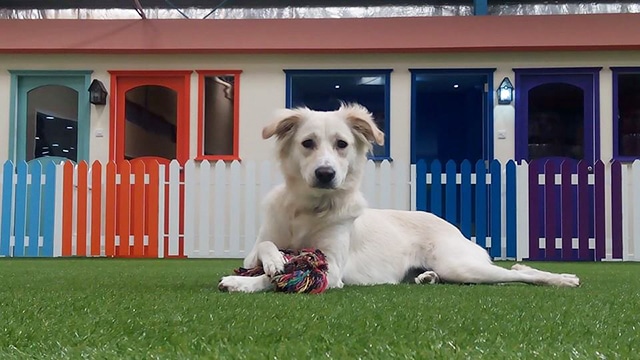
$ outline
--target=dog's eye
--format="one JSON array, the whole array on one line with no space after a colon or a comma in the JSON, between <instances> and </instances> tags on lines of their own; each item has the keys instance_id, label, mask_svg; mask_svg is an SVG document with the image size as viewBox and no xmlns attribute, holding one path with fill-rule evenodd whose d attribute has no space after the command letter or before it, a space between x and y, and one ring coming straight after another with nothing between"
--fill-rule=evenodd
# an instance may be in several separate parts
<instances>
[{"instance_id":1,"label":"dog's eye","mask_svg":"<svg viewBox=\"0 0 640 360\"><path fill-rule=\"evenodd\" d=\"M307 149L311 149L315 146L315 142L313 140L309 139L305 140L301 143L303 147Z\"/></svg>"},{"instance_id":2,"label":"dog's eye","mask_svg":"<svg viewBox=\"0 0 640 360\"><path fill-rule=\"evenodd\" d=\"M340 149L343 149L347 147L348 145L349 144L345 141L343 140L339 140L336 142L336 146Z\"/></svg>"}]
</instances>

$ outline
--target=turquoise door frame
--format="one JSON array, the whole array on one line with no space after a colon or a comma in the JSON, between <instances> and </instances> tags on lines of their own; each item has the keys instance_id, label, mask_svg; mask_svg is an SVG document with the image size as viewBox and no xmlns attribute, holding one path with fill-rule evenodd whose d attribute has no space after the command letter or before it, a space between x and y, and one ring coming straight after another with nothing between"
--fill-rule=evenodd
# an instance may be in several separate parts
<instances>
[{"instance_id":1,"label":"turquoise door frame","mask_svg":"<svg viewBox=\"0 0 640 360\"><path fill-rule=\"evenodd\" d=\"M78 161L89 160L90 120L90 106L88 89L91 81L92 70L9 70L11 77L10 104L9 159L16 161L26 160L27 138L27 94L32 90L42 86L51 85L65 86L78 92L78 133L77 156Z\"/></svg>"}]
</instances>

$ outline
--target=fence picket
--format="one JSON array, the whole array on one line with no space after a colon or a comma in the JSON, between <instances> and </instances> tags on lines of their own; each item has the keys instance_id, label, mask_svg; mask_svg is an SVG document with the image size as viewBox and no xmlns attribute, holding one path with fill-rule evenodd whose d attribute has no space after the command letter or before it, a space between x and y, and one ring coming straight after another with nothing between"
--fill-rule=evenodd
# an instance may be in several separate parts
<instances>
[{"instance_id":1,"label":"fence picket","mask_svg":"<svg viewBox=\"0 0 640 360\"><path fill-rule=\"evenodd\" d=\"M259 171L257 179L259 186L258 197L256 201L258 207L260 207L262 200L266 197L267 193L271 190L272 186L272 180L271 182L272 174L272 169L270 161L264 161L260 163ZM258 211L258 222L261 224L264 220L264 216L263 211Z\"/></svg>"},{"instance_id":2,"label":"fence picket","mask_svg":"<svg viewBox=\"0 0 640 360\"><path fill-rule=\"evenodd\" d=\"M74 193L73 189L74 185L74 166L72 162L66 161L63 166L63 181L62 202L63 206L62 213L62 241L61 256L73 256L72 250L73 248L72 244L73 230L73 216L74 212L73 205Z\"/></svg>"},{"instance_id":3,"label":"fence picket","mask_svg":"<svg viewBox=\"0 0 640 360\"><path fill-rule=\"evenodd\" d=\"M622 189L623 185L622 180L622 164L618 161L613 161L611 164L611 182L608 187L611 191L611 228L612 250L612 257L615 259L623 259L622 238L622 221L623 217L622 208Z\"/></svg>"},{"instance_id":4,"label":"fence picket","mask_svg":"<svg viewBox=\"0 0 640 360\"><path fill-rule=\"evenodd\" d=\"M516 183L517 170L515 162L511 160L506 163L506 191L505 195L506 237L506 257L514 260L517 256L517 217L520 210L517 205L517 181Z\"/></svg>"},{"instance_id":5,"label":"fence picket","mask_svg":"<svg viewBox=\"0 0 640 360\"><path fill-rule=\"evenodd\" d=\"M48 162L45 167L45 183L43 187L42 214L42 230L43 244L40 255L44 257L53 257L54 255L55 227L56 223L55 219L57 211L56 200L56 164L53 162Z\"/></svg>"},{"instance_id":6,"label":"fence picket","mask_svg":"<svg viewBox=\"0 0 640 360\"><path fill-rule=\"evenodd\" d=\"M367 201L369 206L373 208L378 208L379 206L377 195L376 187L377 177L376 167L375 163L371 162L367 162L364 169L363 178L363 182L361 188L363 192L364 196Z\"/></svg>"},{"instance_id":7,"label":"fence picket","mask_svg":"<svg viewBox=\"0 0 640 360\"><path fill-rule=\"evenodd\" d=\"M132 167L134 178L131 201L132 223L133 245L131 254L135 257L140 257L144 256L144 248L145 210L146 210L145 203L145 165L143 161L136 161Z\"/></svg>"},{"instance_id":8,"label":"fence picket","mask_svg":"<svg viewBox=\"0 0 640 360\"><path fill-rule=\"evenodd\" d=\"M419 160L416 164L416 182L415 186L416 190L416 210L421 211L427 211L427 165L425 160Z\"/></svg>"},{"instance_id":9,"label":"fence picket","mask_svg":"<svg viewBox=\"0 0 640 360\"><path fill-rule=\"evenodd\" d=\"M37 160L31 163L29 167L29 172L31 176L31 182L28 187L28 212L28 242L26 256L33 257L39 256L39 249L41 209L40 205L42 185L42 164Z\"/></svg>"},{"instance_id":10,"label":"fence picket","mask_svg":"<svg viewBox=\"0 0 640 360\"><path fill-rule=\"evenodd\" d=\"M595 181L594 185L595 189L595 258L598 261L605 259L606 254L606 247L605 238L606 234L605 203L605 167L603 162L599 160L594 165Z\"/></svg>"},{"instance_id":11,"label":"fence picket","mask_svg":"<svg viewBox=\"0 0 640 360\"><path fill-rule=\"evenodd\" d=\"M541 190L539 179L539 166L537 162L531 162L528 167L528 176L529 192L528 191L529 206L529 260L538 260L542 259L540 245L541 231L543 227L542 217L540 215L540 197L545 195Z\"/></svg>"},{"instance_id":12,"label":"fence picket","mask_svg":"<svg viewBox=\"0 0 640 360\"><path fill-rule=\"evenodd\" d=\"M125 160L118 164L118 171L120 175L120 182L118 187L119 201L117 232L119 236L119 245L117 248L117 254L120 256L130 256L130 251L131 241L130 237L131 231L131 215L130 211L131 187L131 166L130 162Z\"/></svg>"},{"instance_id":13,"label":"fence picket","mask_svg":"<svg viewBox=\"0 0 640 360\"><path fill-rule=\"evenodd\" d=\"M578 201L577 209L578 215L578 258L583 261L592 259L589 241L590 235L590 228L594 220L590 216L592 209L590 202L590 199L593 194L593 190L589 184L589 167L591 166L584 161L578 161L578 188L577 186Z\"/></svg>"},{"instance_id":14,"label":"fence picket","mask_svg":"<svg viewBox=\"0 0 640 360\"><path fill-rule=\"evenodd\" d=\"M243 248L244 252L247 253L251 250L256 240L257 230L259 226L256 222L257 217L256 214L260 211L261 207L256 205L255 199L256 193L254 184L256 184L256 163L252 161L247 163L245 169L244 192L244 215L245 219L243 228L244 232L244 237Z\"/></svg>"},{"instance_id":15,"label":"fence picket","mask_svg":"<svg viewBox=\"0 0 640 360\"><path fill-rule=\"evenodd\" d=\"M476 194L476 211L475 215L476 231L476 236L475 243L486 249L487 245L486 242L488 217L487 191L486 180L486 166L484 160L479 160L476 164L476 182L475 186Z\"/></svg>"},{"instance_id":16,"label":"fence picket","mask_svg":"<svg viewBox=\"0 0 640 360\"><path fill-rule=\"evenodd\" d=\"M380 196L379 208L388 209L392 207L391 201L391 197L393 185L391 175L391 163L386 159L381 162L379 169L380 181L380 188L378 192L377 192Z\"/></svg>"},{"instance_id":17,"label":"fence picket","mask_svg":"<svg viewBox=\"0 0 640 360\"><path fill-rule=\"evenodd\" d=\"M430 211L438 216L443 216L442 207L442 167L440 161L434 160L431 164L431 204Z\"/></svg>"},{"instance_id":18,"label":"fence picket","mask_svg":"<svg viewBox=\"0 0 640 360\"><path fill-rule=\"evenodd\" d=\"M231 162L230 169L230 177L229 175L230 189L229 193L230 199L229 204L230 208L229 213L229 257L241 257L240 246L240 228L241 210L240 206L241 202L241 166L238 160Z\"/></svg>"},{"instance_id":19,"label":"fence picket","mask_svg":"<svg viewBox=\"0 0 640 360\"><path fill-rule=\"evenodd\" d=\"M146 206L148 207L146 212L147 216L148 246L146 255L149 257L158 258L159 231L159 218L164 216L164 210L160 210L161 201L155 199L160 199L159 195L160 189L159 162L155 160L147 164L147 171L149 178L145 202Z\"/></svg>"},{"instance_id":20,"label":"fence picket","mask_svg":"<svg viewBox=\"0 0 640 360\"><path fill-rule=\"evenodd\" d=\"M180 219L180 183L180 163L176 160L171 160L169 167L169 189L168 198L169 214L167 219L168 223L168 237L166 247L166 256L174 257L179 255L179 245L180 241L179 237Z\"/></svg>"},{"instance_id":21,"label":"fence picket","mask_svg":"<svg viewBox=\"0 0 640 360\"><path fill-rule=\"evenodd\" d=\"M76 227L76 256L87 256L87 217L88 181L88 167L86 161L80 161L76 167L77 181L77 189L76 206L77 210Z\"/></svg>"},{"instance_id":22,"label":"fence picket","mask_svg":"<svg viewBox=\"0 0 640 360\"><path fill-rule=\"evenodd\" d=\"M409 202L407 202L409 197L408 192L409 181L407 175L408 177L408 170L409 170L407 166L401 166L394 163L393 167L392 174L395 174L395 192L394 197L395 199L394 203L393 208L399 210L407 210Z\"/></svg>"},{"instance_id":23,"label":"fence picket","mask_svg":"<svg viewBox=\"0 0 640 360\"><path fill-rule=\"evenodd\" d=\"M561 214L562 260L569 260L573 258L573 246L574 222L573 211L576 205L576 204L573 200L573 186L571 180L573 172L573 163L565 160L561 164L561 204L560 208Z\"/></svg>"},{"instance_id":24,"label":"fence picket","mask_svg":"<svg viewBox=\"0 0 640 360\"><path fill-rule=\"evenodd\" d=\"M11 245L13 210L13 196L14 182L13 178L14 170L14 164L8 160L3 164L2 185L2 215L0 219L1 223L0 234L0 256L12 256Z\"/></svg>"},{"instance_id":25,"label":"fence picket","mask_svg":"<svg viewBox=\"0 0 640 360\"><path fill-rule=\"evenodd\" d=\"M116 255L116 226L117 204L117 193L116 174L117 172L116 165L113 161L109 161L106 166L105 189L105 256L112 257Z\"/></svg>"},{"instance_id":26,"label":"fence picket","mask_svg":"<svg viewBox=\"0 0 640 360\"><path fill-rule=\"evenodd\" d=\"M98 161L93 161L91 168L91 208L90 225L91 223L90 252L90 256L100 256L102 252L101 230L102 224L102 194L103 187L102 164Z\"/></svg>"},{"instance_id":27,"label":"fence picket","mask_svg":"<svg viewBox=\"0 0 640 360\"><path fill-rule=\"evenodd\" d=\"M544 167L545 180L544 189L544 193L545 205L544 209L545 213L545 260L556 260L556 203L555 174L554 163L550 161L546 161Z\"/></svg>"},{"instance_id":28,"label":"fence picket","mask_svg":"<svg viewBox=\"0 0 640 360\"><path fill-rule=\"evenodd\" d=\"M185 189L184 218L185 222L184 227L184 252L187 257L196 257L195 243L198 238L196 230L196 214L201 214L201 209L196 213L196 206L198 206L196 193L199 193L197 178L199 174L197 170L195 161L190 160L185 163ZM198 249L202 249L199 246Z\"/></svg>"},{"instance_id":29,"label":"fence picket","mask_svg":"<svg viewBox=\"0 0 640 360\"><path fill-rule=\"evenodd\" d=\"M214 227L217 226L218 219L211 216L210 204L211 194L210 196L211 180L210 172L211 170L211 164L208 160L204 160L200 164L199 188L198 193L200 199L199 206L199 218L198 223L199 227L198 238L198 257L208 257L213 250L210 246L210 227L213 222ZM222 185L215 183L214 188ZM217 200L214 198L214 207ZM219 255L214 253L215 256Z\"/></svg>"},{"instance_id":30,"label":"fence picket","mask_svg":"<svg viewBox=\"0 0 640 360\"><path fill-rule=\"evenodd\" d=\"M457 224L457 213L458 207L457 196L457 183L456 179L457 175L456 163L452 160L446 161L445 168L446 177L445 186L445 219L453 224Z\"/></svg>"},{"instance_id":31,"label":"fence picket","mask_svg":"<svg viewBox=\"0 0 640 360\"><path fill-rule=\"evenodd\" d=\"M490 253L493 258L502 258L502 174L501 163L496 159L492 160L490 165L491 177L491 182L490 189L491 197L490 201L491 207L490 215L491 227L491 242Z\"/></svg>"},{"instance_id":32,"label":"fence picket","mask_svg":"<svg viewBox=\"0 0 640 360\"><path fill-rule=\"evenodd\" d=\"M19 161L17 164L16 196L14 213L15 219L14 252L14 256L19 257L24 256L25 250L26 222L27 200L27 183L28 167L26 161Z\"/></svg>"},{"instance_id":33,"label":"fence picket","mask_svg":"<svg viewBox=\"0 0 640 360\"><path fill-rule=\"evenodd\" d=\"M632 186L633 192L631 204L635 205L634 206L633 211L633 219L630 221L632 225L632 236L627 239L633 239L631 244L630 244L633 248L633 260L640 261L640 191L640 186L637 185L640 184L640 160L635 160L632 164L632 183L636 186Z\"/></svg>"},{"instance_id":34,"label":"fence picket","mask_svg":"<svg viewBox=\"0 0 640 360\"><path fill-rule=\"evenodd\" d=\"M166 175L168 170L166 164L158 165L158 216L157 220L158 224L158 246L157 244L158 257L163 258L166 256L166 249L165 242L168 241L166 229L166 214L168 214L168 204L167 199L168 185L166 182Z\"/></svg>"},{"instance_id":35,"label":"fence picket","mask_svg":"<svg viewBox=\"0 0 640 360\"><path fill-rule=\"evenodd\" d=\"M514 206L517 210L517 247L516 251L517 255L516 259L519 261L529 258L529 199L528 195L529 191L529 170L527 161L522 161L517 167L516 174L516 189L517 193ZM508 205L507 209L511 209Z\"/></svg>"},{"instance_id":36,"label":"fence picket","mask_svg":"<svg viewBox=\"0 0 640 360\"><path fill-rule=\"evenodd\" d=\"M214 231L214 253L216 257L221 257L226 256L225 239L225 224L227 223L226 210L227 206L226 197L227 192L226 185L226 166L224 161L217 161L214 167L215 186L214 203L214 212L213 217L215 222Z\"/></svg>"},{"instance_id":37,"label":"fence picket","mask_svg":"<svg viewBox=\"0 0 640 360\"><path fill-rule=\"evenodd\" d=\"M471 164L468 160L464 160L461 164L460 169L461 178L460 193L460 229L466 238L471 238L472 234L471 235L472 224L471 220L472 212L471 213L472 205L471 182Z\"/></svg>"}]
</instances>

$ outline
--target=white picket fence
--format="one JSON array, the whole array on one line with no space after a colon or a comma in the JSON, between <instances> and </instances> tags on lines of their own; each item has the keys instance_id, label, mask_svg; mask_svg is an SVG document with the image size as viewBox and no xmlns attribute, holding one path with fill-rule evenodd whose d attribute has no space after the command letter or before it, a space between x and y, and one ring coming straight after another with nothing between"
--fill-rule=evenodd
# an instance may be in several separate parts
<instances>
[{"instance_id":1,"label":"white picket fence","mask_svg":"<svg viewBox=\"0 0 640 360\"><path fill-rule=\"evenodd\" d=\"M275 186L283 181L277 165L271 161L257 162L249 161L224 163L223 161L213 162L204 161L200 162L188 161L184 168L184 233L185 255L194 258L242 258L253 246L259 227L263 219L262 199ZM410 209L411 203L410 165L386 161L381 162L367 161L362 188L370 207L379 208ZM180 182L177 175L180 170L180 164L173 162L169 165L169 174L175 174L167 184L169 188L169 218L172 223L179 218L180 205L176 205ZM178 227L175 223L167 235L171 238L178 236L177 231Z\"/></svg>"}]
</instances>

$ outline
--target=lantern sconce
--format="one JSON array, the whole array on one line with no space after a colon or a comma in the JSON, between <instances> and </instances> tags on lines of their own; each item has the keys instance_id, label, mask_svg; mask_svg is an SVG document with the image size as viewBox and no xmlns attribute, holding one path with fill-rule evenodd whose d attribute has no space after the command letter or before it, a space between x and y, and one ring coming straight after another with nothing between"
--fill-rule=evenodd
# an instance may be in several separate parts
<instances>
[{"instance_id":1,"label":"lantern sconce","mask_svg":"<svg viewBox=\"0 0 640 360\"><path fill-rule=\"evenodd\" d=\"M95 105L106 105L106 99L108 94L106 88L102 82L96 79L94 79L90 85L88 90L90 97L90 102Z\"/></svg>"},{"instance_id":2,"label":"lantern sconce","mask_svg":"<svg viewBox=\"0 0 640 360\"><path fill-rule=\"evenodd\" d=\"M497 90L498 104L503 105L507 105L512 103L513 97L513 92L514 88L511 82L508 77L505 77L500 84Z\"/></svg>"}]
</instances>

